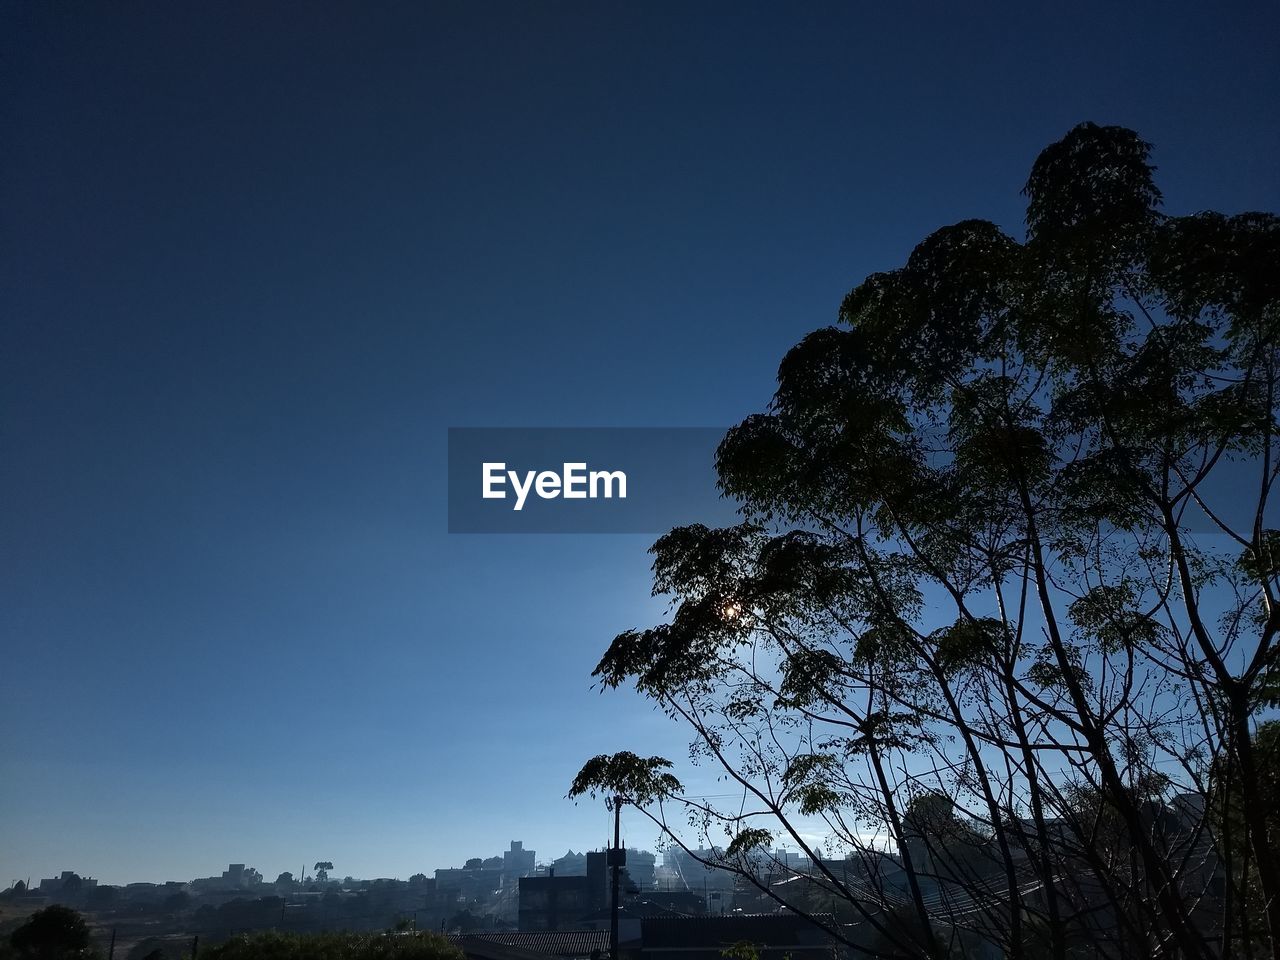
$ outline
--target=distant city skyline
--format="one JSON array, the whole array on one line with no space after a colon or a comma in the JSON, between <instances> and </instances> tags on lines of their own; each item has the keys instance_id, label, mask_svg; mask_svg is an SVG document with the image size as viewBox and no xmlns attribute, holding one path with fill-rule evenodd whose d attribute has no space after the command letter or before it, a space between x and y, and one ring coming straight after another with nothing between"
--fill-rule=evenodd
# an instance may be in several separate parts
<instances>
[{"instance_id":1,"label":"distant city skyline","mask_svg":"<svg viewBox=\"0 0 1280 960\"><path fill-rule=\"evenodd\" d=\"M428 865L402 875L386 873L361 874L342 870L340 862L325 860L335 864L329 875L328 880L342 880L348 877L358 880L393 879L406 880L418 872L431 876L437 871L462 868L471 859L500 859L512 850L512 845L524 845L524 852L535 854L534 869L544 869L570 854L582 854L589 851L606 849L612 841L605 839L593 845L572 846L562 850L550 851L545 854L521 840L508 841L505 849L479 849L455 863ZM136 876L123 879L106 878L86 870L78 869L73 865L64 865L55 870L45 869L29 871L26 876L5 878L3 889L11 887L20 880L25 883L30 879L33 887L48 878L72 873L105 885L122 886L132 883L185 883L217 875L217 873L194 873L189 876L144 877ZM260 871L264 882L272 882L282 873L289 873L300 883L304 874L311 880L315 879L314 864L322 861L304 858L291 865L281 866L278 870L265 868L251 857L243 860L223 860L224 864L239 865ZM651 846L628 842L624 837L623 846L632 851L655 852Z\"/></svg>"},{"instance_id":2,"label":"distant city skyline","mask_svg":"<svg viewBox=\"0 0 1280 960\"><path fill-rule=\"evenodd\" d=\"M260 883L271 884L286 873L297 883L314 883L339 882L349 879L365 882L382 879L407 880L418 873L430 877L440 872L456 871L467 868L474 860L503 862L499 869L516 876L549 871L566 858L607 849L607 844L572 848L543 857L521 840L511 840L506 849L495 852L477 852L460 863L424 868L404 877L384 874L362 875L342 872L337 864L326 870L327 876L323 881L317 877L316 863L333 861L307 861L297 864L298 869L265 870L252 860L228 861L228 869L220 871L223 878L227 878L229 870L237 869L258 874ZM8 880L3 889L7 889L20 882L28 885L28 889L36 890L74 875L84 881L100 885L125 886L132 884L186 884L218 877L218 871L185 877L137 877L121 880L107 880L73 868L64 868L45 876L45 872ZM624 841L623 845L629 853L646 855L660 863L666 862L672 854L671 848L654 850Z\"/></svg>"},{"instance_id":3,"label":"distant city skyline","mask_svg":"<svg viewBox=\"0 0 1280 960\"><path fill-rule=\"evenodd\" d=\"M81 870L105 883L188 879L241 860L270 876L324 858L342 875L403 877L461 863L489 838L522 838L542 856L604 845L613 831L604 804L565 799L583 761L619 749L670 757L690 793L723 794L726 786L687 761L688 732L630 690L596 691L589 674L616 633L661 620L665 601L649 597L650 535L448 535L445 457L450 426L729 426L766 407L782 355L806 333L834 322L842 297L868 274L900 265L917 242L942 225L980 216L1021 237L1026 173L1041 149L1084 120L1128 126L1150 141L1169 213L1279 208L1279 8L1060 6L873 8L855 5L410 3L6 6L0 12L2 173L0 411L0 880ZM630 844L654 850L657 829L628 808L622 830Z\"/></svg>"}]
</instances>

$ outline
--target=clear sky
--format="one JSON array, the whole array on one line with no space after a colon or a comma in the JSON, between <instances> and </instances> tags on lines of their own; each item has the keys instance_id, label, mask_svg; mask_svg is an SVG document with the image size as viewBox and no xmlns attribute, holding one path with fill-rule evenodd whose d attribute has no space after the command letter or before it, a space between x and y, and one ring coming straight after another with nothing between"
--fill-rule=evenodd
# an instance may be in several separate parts
<instances>
[{"instance_id":1,"label":"clear sky","mask_svg":"<svg viewBox=\"0 0 1280 960\"><path fill-rule=\"evenodd\" d=\"M615 632L655 621L643 536L449 536L444 529L447 426L727 426L765 404L781 354L806 331L833 321L842 294L869 272L897 265L928 231L966 217L990 218L1020 236L1022 183L1038 151L1082 120L1130 125L1152 142L1169 211L1280 209L1280 14L1275 4L992 5L537 2L532 3L1 3L0 23L0 883L72 869L112 882L194 878L245 860L268 875L331 859L339 876L402 876L496 853L518 837L545 859L605 841L604 808L563 799L573 774L588 755L620 748L680 756L685 736L632 693L596 694L588 673ZM629 840L652 843L633 813Z\"/></svg>"}]
</instances>

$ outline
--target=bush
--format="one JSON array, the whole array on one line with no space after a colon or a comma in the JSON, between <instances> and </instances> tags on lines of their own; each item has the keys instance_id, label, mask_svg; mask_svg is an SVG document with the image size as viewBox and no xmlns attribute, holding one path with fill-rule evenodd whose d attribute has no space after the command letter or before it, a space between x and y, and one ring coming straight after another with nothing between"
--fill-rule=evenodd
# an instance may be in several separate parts
<instances>
[{"instance_id":1,"label":"bush","mask_svg":"<svg viewBox=\"0 0 1280 960\"><path fill-rule=\"evenodd\" d=\"M405 934L401 935L340 933L302 934L264 932L237 937L200 954L201 960L462 960L463 954L443 937L432 933Z\"/></svg>"}]
</instances>

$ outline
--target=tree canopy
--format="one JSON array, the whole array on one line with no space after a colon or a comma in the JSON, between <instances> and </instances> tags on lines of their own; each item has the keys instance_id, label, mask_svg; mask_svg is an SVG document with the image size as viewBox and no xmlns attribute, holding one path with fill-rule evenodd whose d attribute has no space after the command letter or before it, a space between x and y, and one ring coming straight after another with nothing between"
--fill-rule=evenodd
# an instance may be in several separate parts
<instances>
[{"instance_id":1,"label":"tree canopy","mask_svg":"<svg viewBox=\"0 0 1280 960\"><path fill-rule=\"evenodd\" d=\"M82 916L76 910L60 905L52 905L35 912L28 921L13 932L10 937L10 945L16 957L26 960L68 960L90 956L93 952L90 931Z\"/></svg>"},{"instance_id":2,"label":"tree canopy","mask_svg":"<svg viewBox=\"0 0 1280 960\"><path fill-rule=\"evenodd\" d=\"M1270 527L1270 493L1276 474L1277 331L1280 326L1280 220L1268 213L1165 215L1147 143L1129 129L1082 124L1043 151L1028 176L1025 237L978 219L946 226L920 242L901 268L868 276L843 299L836 324L808 335L782 359L772 404L728 432L716 454L720 488L742 504L743 522L730 528L678 527L653 545L654 592L672 599L668 622L619 634L594 670L604 687L632 684L693 730L692 753L739 792L729 806L687 795L667 759L624 752L590 760L570 793L613 792L634 802L685 846L711 844L714 862L781 899L759 868L759 851L782 839L813 858L813 883L854 910L861 933L832 929L855 949L909 957L960 955L977 938L1019 957L1216 957L1229 950L1280 957L1280 875L1273 845L1273 775L1257 726L1279 701L1280 533Z\"/></svg>"},{"instance_id":3,"label":"tree canopy","mask_svg":"<svg viewBox=\"0 0 1280 960\"><path fill-rule=\"evenodd\" d=\"M235 937L200 954L210 960L462 960L462 953L443 937L433 933L391 934L321 933L315 934L300 934L265 932Z\"/></svg>"}]
</instances>

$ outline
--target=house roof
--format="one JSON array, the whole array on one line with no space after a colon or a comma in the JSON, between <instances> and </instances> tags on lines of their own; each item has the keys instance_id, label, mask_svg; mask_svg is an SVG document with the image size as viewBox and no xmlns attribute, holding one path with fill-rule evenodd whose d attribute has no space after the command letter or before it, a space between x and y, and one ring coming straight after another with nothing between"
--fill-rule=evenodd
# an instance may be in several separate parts
<instances>
[{"instance_id":1,"label":"house roof","mask_svg":"<svg viewBox=\"0 0 1280 960\"><path fill-rule=\"evenodd\" d=\"M527 952L541 957L552 956L564 958L577 958L590 957L594 950L607 951L609 944L609 931L494 931L451 935L447 938L470 956L482 957L486 960L508 960L507 955L488 951L489 944L515 948L522 953ZM513 955L509 960L518 960Z\"/></svg>"},{"instance_id":2,"label":"house roof","mask_svg":"<svg viewBox=\"0 0 1280 960\"><path fill-rule=\"evenodd\" d=\"M547 954L524 948L485 939L483 936L449 935L448 939L463 952L467 960L546 960Z\"/></svg>"},{"instance_id":3,"label":"house roof","mask_svg":"<svg viewBox=\"0 0 1280 960\"><path fill-rule=\"evenodd\" d=\"M718 947L742 940L756 941L769 945L819 945L829 940L829 934L806 918L794 913L782 914L743 914L715 916L646 918L642 922L645 948L677 946L685 948L698 947ZM828 914L820 914L815 918L830 925L834 919Z\"/></svg>"}]
</instances>

